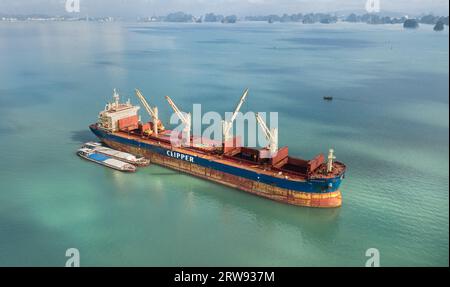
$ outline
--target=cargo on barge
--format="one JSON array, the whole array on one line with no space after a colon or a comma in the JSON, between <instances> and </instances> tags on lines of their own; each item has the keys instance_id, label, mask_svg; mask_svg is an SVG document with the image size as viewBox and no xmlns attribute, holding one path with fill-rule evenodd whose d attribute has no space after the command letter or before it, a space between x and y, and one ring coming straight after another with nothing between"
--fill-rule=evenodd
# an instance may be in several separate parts
<instances>
[{"instance_id":1,"label":"cargo on barge","mask_svg":"<svg viewBox=\"0 0 450 287\"><path fill-rule=\"evenodd\" d=\"M143 157L137 157L134 155L121 151L115 150L105 146L98 142L88 142L83 145L84 148L92 149L92 150L97 153L102 154L133 165L138 166L147 166L150 164L150 160L147 159Z\"/></svg>"},{"instance_id":2,"label":"cargo on barge","mask_svg":"<svg viewBox=\"0 0 450 287\"><path fill-rule=\"evenodd\" d=\"M119 102L119 95L115 89L113 95L114 101L107 104L104 110L100 112L98 122L89 126L91 130L104 144L114 149L145 157L153 163L183 172L270 199L299 206L330 208L342 206L342 198L340 186L345 175L346 167L343 163L334 160L334 151L330 149L326 160L324 155L320 154L310 161L290 156L287 147L278 148L277 130L269 130L257 114L257 120L269 141L269 147L261 149L242 147L238 144L240 138L231 136L229 132L236 114L242 105L249 91L246 90L236 108L231 121L226 121L223 126L224 142L221 146L176 146L171 143L170 136L172 131L165 129L158 116L158 109L149 105L140 91L136 89L136 95L153 120L145 124L139 120L138 112L141 107L132 105L129 100L125 103ZM190 118L182 115L171 99L167 97L169 103L182 121L190 122ZM183 131L191 138L189 128ZM267 157L268 153L275 156Z\"/></svg>"},{"instance_id":3,"label":"cargo on barge","mask_svg":"<svg viewBox=\"0 0 450 287\"><path fill-rule=\"evenodd\" d=\"M107 156L103 154L97 153L93 150L88 148L83 147L85 148L82 148L77 151L77 155L85 159L99 164L116 170L127 172L134 172L136 171L136 167L132 165L127 163Z\"/></svg>"}]
</instances>

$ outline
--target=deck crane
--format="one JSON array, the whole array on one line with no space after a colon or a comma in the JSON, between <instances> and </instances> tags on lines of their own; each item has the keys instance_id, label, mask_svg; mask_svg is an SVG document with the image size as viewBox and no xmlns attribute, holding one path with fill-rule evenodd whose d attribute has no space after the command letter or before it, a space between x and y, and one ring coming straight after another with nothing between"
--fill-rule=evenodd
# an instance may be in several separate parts
<instances>
[{"instance_id":1,"label":"deck crane","mask_svg":"<svg viewBox=\"0 0 450 287\"><path fill-rule=\"evenodd\" d=\"M158 109L156 106L153 108L148 104L145 98L139 89L135 89L135 93L148 113L152 119L153 125L153 132L155 136L157 136L160 129L162 131L165 129L160 120L159 119L158 113Z\"/></svg>"},{"instance_id":2,"label":"deck crane","mask_svg":"<svg viewBox=\"0 0 450 287\"><path fill-rule=\"evenodd\" d=\"M276 154L278 150L278 130L275 128L269 129L266 124L264 120L260 115L259 113L256 113L256 117L257 121L261 128L265 136L269 142L268 147L270 151L270 155L272 156Z\"/></svg>"},{"instance_id":3,"label":"deck crane","mask_svg":"<svg viewBox=\"0 0 450 287\"><path fill-rule=\"evenodd\" d=\"M169 104L177 115L184 125L183 129L183 133L185 142L185 144L189 144L190 142L191 119L191 114L189 113L185 113L181 112L169 96L165 97Z\"/></svg>"},{"instance_id":4,"label":"deck crane","mask_svg":"<svg viewBox=\"0 0 450 287\"><path fill-rule=\"evenodd\" d=\"M232 117L228 121L226 120L222 121L223 141L224 142L226 142L232 138L230 132L232 128L234 120L236 119L238 113L244 102L246 98L248 93L248 89L246 89L240 99L239 103L238 103L234 112L232 115Z\"/></svg>"}]
</instances>

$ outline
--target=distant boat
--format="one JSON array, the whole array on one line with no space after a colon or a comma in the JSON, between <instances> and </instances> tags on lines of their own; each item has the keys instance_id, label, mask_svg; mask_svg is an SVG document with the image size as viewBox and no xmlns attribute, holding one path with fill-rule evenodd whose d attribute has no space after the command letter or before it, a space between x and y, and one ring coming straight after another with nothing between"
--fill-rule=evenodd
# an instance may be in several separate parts
<instances>
[{"instance_id":1,"label":"distant boat","mask_svg":"<svg viewBox=\"0 0 450 287\"><path fill-rule=\"evenodd\" d=\"M332 101L333 99L333 97L331 96L324 96L323 99L327 101Z\"/></svg>"}]
</instances>

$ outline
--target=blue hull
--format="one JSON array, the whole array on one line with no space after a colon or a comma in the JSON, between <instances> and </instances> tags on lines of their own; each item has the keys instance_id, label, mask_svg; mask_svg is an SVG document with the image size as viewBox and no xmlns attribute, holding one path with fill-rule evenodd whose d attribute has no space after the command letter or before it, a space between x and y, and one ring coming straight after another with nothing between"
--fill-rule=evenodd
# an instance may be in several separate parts
<instances>
[{"instance_id":1,"label":"blue hull","mask_svg":"<svg viewBox=\"0 0 450 287\"><path fill-rule=\"evenodd\" d=\"M175 158L182 161L188 161L203 167L216 170L236 176L263 183L276 186L280 188L291 190L295 192L314 193L318 193L323 194L338 191L342 180L345 174L343 174L333 178L323 179L311 179L303 181L295 181L281 178L273 177L244 169L205 159L198 157L176 152L157 146L131 139L124 138L97 128L94 126L90 126L91 131L101 140L107 140L134 147L147 150L170 158Z\"/></svg>"}]
</instances>

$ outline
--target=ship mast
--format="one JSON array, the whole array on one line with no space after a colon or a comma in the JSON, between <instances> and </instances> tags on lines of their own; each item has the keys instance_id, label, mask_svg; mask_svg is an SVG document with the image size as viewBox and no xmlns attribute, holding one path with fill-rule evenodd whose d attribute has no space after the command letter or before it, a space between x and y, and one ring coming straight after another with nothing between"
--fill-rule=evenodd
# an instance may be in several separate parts
<instances>
[{"instance_id":1,"label":"ship mast","mask_svg":"<svg viewBox=\"0 0 450 287\"><path fill-rule=\"evenodd\" d=\"M267 140L269 141L268 148L270 150L270 154L273 155L278 152L278 130L275 128L269 129L266 124L262 117L261 117L259 113L256 113L256 117L257 121L261 128Z\"/></svg>"},{"instance_id":2,"label":"ship mast","mask_svg":"<svg viewBox=\"0 0 450 287\"><path fill-rule=\"evenodd\" d=\"M145 98L139 89L135 89L135 93L148 113L152 119L153 125L154 135L157 136L158 134L158 124L160 124L159 116L158 113L158 109L156 106L153 108L149 105ZM161 126L163 129L162 125L161 123Z\"/></svg>"},{"instance_id":3,"label":"ship mast","mask_svg":"<svg viewBox=\"0 0 450 287\"><path fill-rule=\"evenodd\" d=\"M329 149L328 157L327 168L327 172L330 173L333 171L333 161L336 157L334 155L334 149Z\"/></svg>"},{"instance_id":4,"label":"ship mast","mask_svg":"<svg viewBox=\"0 0 450 287\"><path fill-rule=\"evenodd\" d=\"M236 118L238 113L244 102L246 98L248 93L248 89L246 89L241 97L239 102L238 103L232 116L229 121L224 120L223 122L222 120L223 142L226 142L232 138L230 132L233 125L233 123Z\"/></svg>"},{"instance_id":5,"label":"ship mast","mask_svg":"<svg viewBox=\"0 0 450 287\"><path fill-rule=\"evenodd\" d=\"M177 115L184 125L183 131L185 136L185 138L190 144L190 140L191 120L191 114L189 113L186 114L186 113L181 112L169 96L167 96L165 97L169 104Z\"/></svg>"},{"instance_id":6,"label":"ship mast","mask_svg":"<svg viewBox=\"0 0 450 287\"><path fill-rule=\"evenodd\" d=\"M114 106L116 108L120 107L119 106L120 95L119 94L117 90L117 89L114 88L113 90Z\"/></svg>"}]
</instances>

